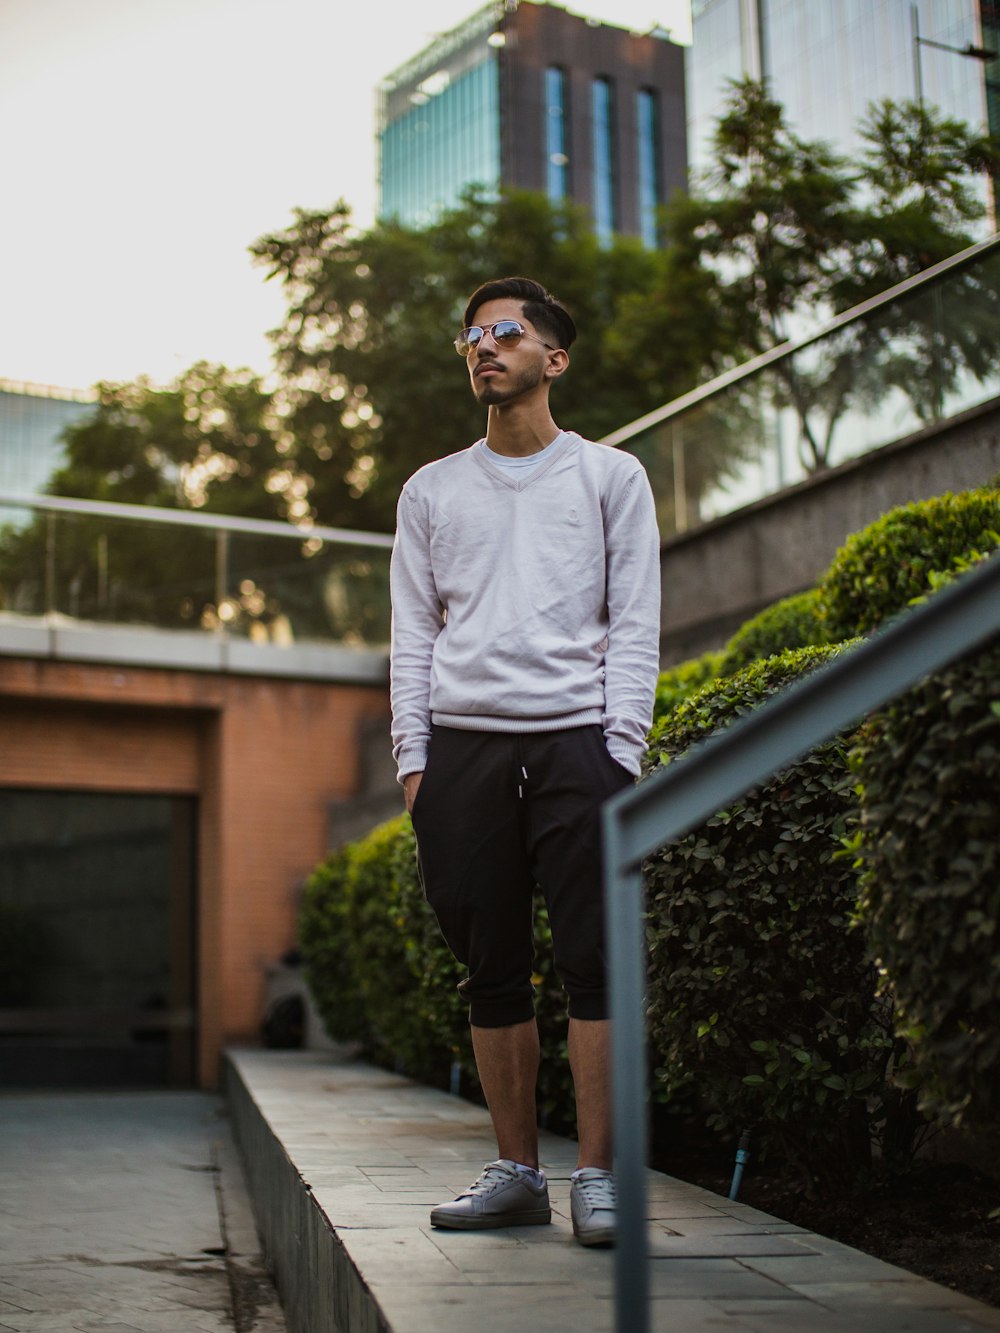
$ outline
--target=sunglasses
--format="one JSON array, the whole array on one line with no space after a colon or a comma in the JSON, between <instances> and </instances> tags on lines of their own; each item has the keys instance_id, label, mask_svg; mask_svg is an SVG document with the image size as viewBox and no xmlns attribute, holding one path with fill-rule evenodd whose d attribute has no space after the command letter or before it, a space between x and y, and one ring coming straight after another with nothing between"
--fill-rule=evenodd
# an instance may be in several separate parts
<instances>
[{"instance_id":1,"label":"sunglasses","mask_svg":"<svg viewBox=\"0 0 1000 1333\"><path fill-rule=\"evenodd\" d=\"M472 326L462 329L455 340L454 345L459 355L465 358L478 346L485 335L489 334L498 348L514 348L523 337L532 338L550 350L557 350L539 337L526 330L520 322L512 319L505 319L488 326Z\"/></svg>"}]
</instances>

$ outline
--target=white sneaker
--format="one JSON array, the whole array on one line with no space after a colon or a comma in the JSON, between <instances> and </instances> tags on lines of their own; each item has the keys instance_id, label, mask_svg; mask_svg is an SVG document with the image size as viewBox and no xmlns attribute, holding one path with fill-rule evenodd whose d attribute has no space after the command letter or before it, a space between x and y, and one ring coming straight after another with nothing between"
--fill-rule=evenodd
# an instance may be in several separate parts
<instances>
[{"instance_id":1,"label":"white sneaker","mask_svg":"<svg viewBox=\"0 0 1000 1333\"><path fill-rule=\"evenodd\" d=\"M585 1246L609 1246L615 1243L617 1230L615 1181L612 1172L598 1168L584 1168L573 1174L571 1181L571 1211L574 1234L579 1243Z\"/></svg>"},{"instance_id":2,"label":"white sneaker","mask_svg":"<svg viewBox=\"0 0 1000 1333\"><path fill-rule=\"evenodd\" d=\"M453 1201L435 1207L430 1214L431 1226L456 1229L484 1229L550 1223L551 1217L547 1183L543 1175L538 1186L509 1160L502 1159L487 1164L478 1179Z\"/></svg>"}]
</instances>

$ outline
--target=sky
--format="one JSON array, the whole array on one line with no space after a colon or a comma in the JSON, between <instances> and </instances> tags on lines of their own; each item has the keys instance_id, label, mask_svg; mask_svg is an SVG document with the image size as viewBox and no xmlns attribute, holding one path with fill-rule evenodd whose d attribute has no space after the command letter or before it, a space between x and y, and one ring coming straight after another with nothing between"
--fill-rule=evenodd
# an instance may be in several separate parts
<instances>
[{"instance_id":1,"label":"sky","mask_svg":"<svg viewBox=\"0 0 1000 1333\"><path fill-rule=\"evenodd\" d=\"M246 248L258 237L291 224L293 208L324 208L345 197L359 225L371 225L376 203L375 88L389 72L481 7L478 0L37 0L0 0L0 120L4 145L0 168L0 379L79 388L146 375L163 384L200 359L268 372L271 357L265 331L279 324L284 308L280 286L252 263ZM641 31L659 25L690 41L689 0L580 0L564 8Z\"/></svg>"}]
</instances>

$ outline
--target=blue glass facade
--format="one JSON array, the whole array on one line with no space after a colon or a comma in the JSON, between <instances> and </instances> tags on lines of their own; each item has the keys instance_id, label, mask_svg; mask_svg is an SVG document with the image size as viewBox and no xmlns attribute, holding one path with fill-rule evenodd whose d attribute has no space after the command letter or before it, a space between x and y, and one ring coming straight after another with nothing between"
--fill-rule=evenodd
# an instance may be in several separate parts
<instances>
[{"instance_id":1,"label":"blue glass facade","mask_svg":"<svg viewBox=\"0 0 1000 1333\"><path fill-rule=\"evenodd\" d=\"M63 430L95 411L90 395L0 380L0 489L28 494L42 492L52 473L63 463L65 455L61 437Z\"/></svg>"},{"instance_id":2,"label":"blue glass facade","mask_svg":"<svg viewBox=\"0 0 1000 1333\"><path fill-rule=\"evenodd\" d=\"M597 77L591 84L591 108L593 171L593 209L595 233L602 244L610 244L615 228L615 182L613 149L614 135L614 91L610 79Z\"/></svg>"},{"instance_id":3,"label":"blue glass facade","mask_svg":"<svg viewBox=\"0 0 1000 1333\"><path fill-rule=\"evenodd\" d=\"M856 152L862 143L857 129L869 102L880 99L913 100L917 93L917 58L912 13L915 6L921 36L960 48L980 40L980 0L702 0L694 9L693 44L688 53L688 149L692 170L696 173L708 163L714 124L726 100L728 79L765 76L796 132L805 139L825 139L846 155ZM987 118L982 64L974 60L920 45L919 66L924 102L982 129Z\"/></svg>"},{"instance_id":4,"label":"blue glass facade","mask_svg":"<svg viewBox=\"0 0 1000 1333\"><path fill-rule=\"evenodd\" d=\"M413 93L413 107L384 129L381 136L381 215L416 226L428 224L444 209L457 204L462 191L475 184L495 193L500 183L499 74L496 52L490 51L484 59L439 90Z\"/></svg>"},{"instance_id":5,"label":"blue glass facade","mask_svg":"<svg viewBox=\"0 0 1000 1333\"><path fill-rule=\"evenodd\" d=\"M569 163L567 134L566 73L560 66L550 66L545 72L546 140L546 184L548 197L555 202L564 200L569 194Z\"/></svg>"},{"instance_id":6,"label":"blue glass facade","mask_svg":"<svg viewBox=\"0 0 1000 1333\"><path fill-rule=\"evenodd\" d=\"M637 176L640 237L647 248L655 248L658 243L658 231L656 210L661 201L661 194L658 167L659 99L654 89L639 89L636 100L638 171Z\"/></svg>"}]
</instances>

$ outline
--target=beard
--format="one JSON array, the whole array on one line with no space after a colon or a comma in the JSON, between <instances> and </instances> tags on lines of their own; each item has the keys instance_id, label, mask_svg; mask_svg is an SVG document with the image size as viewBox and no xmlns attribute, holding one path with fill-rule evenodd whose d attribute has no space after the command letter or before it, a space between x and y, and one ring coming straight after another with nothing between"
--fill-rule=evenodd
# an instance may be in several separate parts
<instances>
[{"instance_id":1,"label":"beard","mask_svg":"<svg viewBox=\"0 0 1000 1333\"><path fill-rule=\"evenodd\" d=\"M543 366L537 368L527 367L516 373L506 371L501 382L491 379L483 381L473 377L472 383L475 396L480 404L490 406L508 403L537 388L543 382Z\"/></svg>"}]
</instances>

